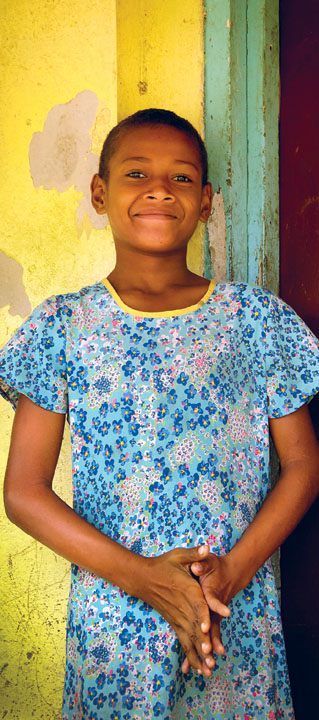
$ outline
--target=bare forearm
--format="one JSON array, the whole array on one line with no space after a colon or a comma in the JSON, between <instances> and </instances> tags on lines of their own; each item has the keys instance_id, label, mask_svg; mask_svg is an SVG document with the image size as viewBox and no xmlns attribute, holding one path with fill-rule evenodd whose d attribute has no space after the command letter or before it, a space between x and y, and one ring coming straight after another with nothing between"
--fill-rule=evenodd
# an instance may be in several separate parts
<instances>
[{"instance_id":1,"label":"bare forearm","mask_svg":"<svg viewBox=\"0 0 319 720\"><path fill-rule=\"evenodd\" d=\"M278 482L266 499L260 510L239 541L229 553L229 557L235 570L240 586L238 590L246 586L257 571L294 529L315 499L318 493L318 478L314 471L313 463L306 464L300 461L287 466L283 471Z\"/></svg>"},{"instance_id":2,"label":"bare forearm","mask_svg":"<svg viewBox=\"0 0 319 720\"><path fill-rule=\"evenodd\" d=\"M8 517L16 524L33 537L70 561L91 571L117 585L130 594L137 594L140 573L145 571L144 566L145 558L137 555L113 540L90 524L76 513L55 494L49 487L40 486L31 488L18 498L7 499L6 506Z\"/></svg>"},{"instance_id":3,"label":"bare forearm","mask_svg":"<svg viewBox=\"0 0 319 720\"><path fill-rule=\"evenodd\" d=\"M22 497L7 500L7 512L10 519L31 535L59 554L78 565L90 570L118 586L129 594L139 598L152 606L164 617L175 630L190 665L206 676L210 676L214 660L211 651L209 631L210 624L208 608L199 585L191 576L188 568L192 562L200 557L199 548L189 549L177 549L157 557L150 558L137 555L119 544L88 523L63 502L50 488L42 485L24 492Z\"/></svg>"},{"instance_id":4,"label":"bare forearm","mask_svg":"<svg viewBox=\"0 0 319 720\"><path fill-rule=\"evenodd\" d=\"M199 549L176 549L157 557L144 557L137 555L109 538L74 512L52 491L52 483L63 435L64 417L39 407L22 394L19 400L14 422L4 488L4 494L7 513L10 519L31 535L72 562L90 570L118 586L131 595L138 597L149 604L163 616L175 630L190 664L205 674L210 675L209 661L214 662L210 654L209 628L210 624L209 611L199 585L190 574L189 565L201 556Z\"/></svg>"}]
</instances>

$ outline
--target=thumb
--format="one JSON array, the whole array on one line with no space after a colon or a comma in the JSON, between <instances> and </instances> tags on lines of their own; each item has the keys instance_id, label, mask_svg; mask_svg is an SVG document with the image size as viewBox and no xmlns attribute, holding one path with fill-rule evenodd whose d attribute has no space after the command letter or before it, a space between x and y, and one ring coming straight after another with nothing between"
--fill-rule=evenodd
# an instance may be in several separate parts
<instances>
[{"instance_id":1,"label":"thumb","mask_svg":"<svg viewBox=\"0 0 319 720\"><path fill-rule=\"evenodd\" d=\"M197 563L207 558L209 554L209 545L201 545L193 548L189 548L185 550L185 558L184 562L188 564Z\"/></svg>"},{"instance_id":2,"label":"thumb","mask_svg":"<svg viewBox=\"0 0 319 720\"><path fill-rule=\"evenodd\" d=\"M209 554L209 549L208 545L198 545L197 547L191 548L179 548L180 552L180 561L184 564L191 565L191 563L196 563L202 560L206 560Z\"/></svg>"},{"instance_id":3,"label":"thumb","mask_svg":"<svg viewBox=\"0 0 319 720\"><path fill-rule=\"evenodd\" d=\"M200 561L196 561L192 563L190 568L192 573L197 576L205 575L208 571L209 569L209 565L204 559Z\"/></svg>"}]
</instances>

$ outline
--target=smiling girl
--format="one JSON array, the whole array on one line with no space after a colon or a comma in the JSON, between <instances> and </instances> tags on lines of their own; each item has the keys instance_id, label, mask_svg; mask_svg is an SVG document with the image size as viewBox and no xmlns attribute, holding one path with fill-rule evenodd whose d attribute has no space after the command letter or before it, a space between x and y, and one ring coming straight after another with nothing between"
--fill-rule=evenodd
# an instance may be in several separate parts
<instances>
[{"instance_id":1,"label":"smiling girl","mask_svg":"<svg viewBox=\"0 0 319 720\"><path fill-rule=\"evenodd\" d=\"M72 562L63 720L137 720L141 718L231 720L293 718L278 602L269 556L291 531L318 493L318 458L316 442L305 403L319 388L319 351L317 341L292 310L266 290L237 283L216 284L189 271L186 262L187 244L199 221L206 222L211 211L212 189L207 180L207 156L201 137L187 121L165 110L143 110L124 120L110 132L103 147L98 174L92 180L92 203L99 214L107 213L116 246L116 265L107 279L73 294L54 297L41 304L4 349L0 365L3 393L16 407L5 485L7 515L24 530ZM66 413L71 426L74 502L70 509L52 490L52 482L61 444ZM269 427L280 458L281 476L274 490L269 494Z\"/></svg>"}]
</instances>

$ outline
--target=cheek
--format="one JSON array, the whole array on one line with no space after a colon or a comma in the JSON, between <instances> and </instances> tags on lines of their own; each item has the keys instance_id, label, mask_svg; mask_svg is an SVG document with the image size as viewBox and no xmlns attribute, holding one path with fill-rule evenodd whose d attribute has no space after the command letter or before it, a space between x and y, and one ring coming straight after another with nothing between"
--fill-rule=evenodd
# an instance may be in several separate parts
<instances>
[{"instance_id":1,"label":"cheek","mask_svg":"<svg viewBox=\"0 0 319 720\"><path fill-rule=\"evenodd\" d=\"M107 212L109 219L113 217L119 219L127 217L128 206L124 193L114 191L114 193L110 194L108 203Z\"/></svg>"},{"instance_id":2,"label":"cheek","mask_svg":"<svg viewBox=\"0 0 319 720\"><path fill-rule=\"evenodd\" d=\"M188 217L192 218L192 220L197 218L198 219L201 212L201 203L200 198L196 197L195 197L191 199L190 200L187 207L187 213Z\"/></svg>"}]
</instances>

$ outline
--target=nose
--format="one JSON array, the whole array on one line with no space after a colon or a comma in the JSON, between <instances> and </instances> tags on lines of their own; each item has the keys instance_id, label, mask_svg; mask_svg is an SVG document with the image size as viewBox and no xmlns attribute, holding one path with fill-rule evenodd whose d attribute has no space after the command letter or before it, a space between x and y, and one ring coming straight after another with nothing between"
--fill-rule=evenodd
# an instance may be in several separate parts
<instances>
[{"instance_id":1,"label":"nose","mask_svg":"<svg viewBox=\"0 0 319 720\"><path fill-rule=\"evenodd\" d=\"M174 201L175 199L173 194L168 184L165 180L160 178L156 179L154 178L148 188L145 192L145 198L152 200L161 201Z\"/></svg>"}]
</instances>

